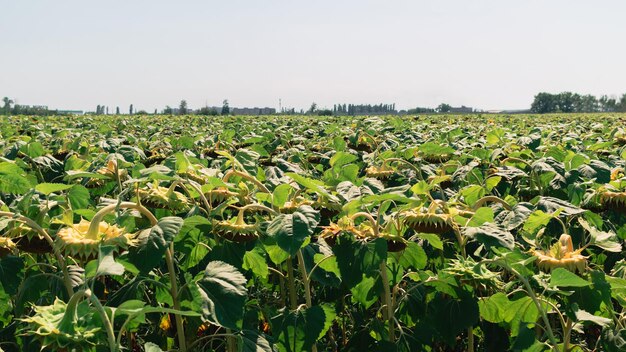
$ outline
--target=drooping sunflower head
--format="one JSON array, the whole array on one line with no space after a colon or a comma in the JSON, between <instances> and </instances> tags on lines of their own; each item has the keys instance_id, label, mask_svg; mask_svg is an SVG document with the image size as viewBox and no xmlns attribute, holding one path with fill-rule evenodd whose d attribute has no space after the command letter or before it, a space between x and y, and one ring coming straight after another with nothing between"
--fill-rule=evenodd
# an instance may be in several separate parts
<instances>
[{"instance_id":1,"label":"drooping sunflower head","mask_svg":"<svg viewBox=\"0 0 626 352\"><path fill-rule=\"evenodd\" d=\"M412 210L404 213L404 223L410 228L417 232L426 233L441 234L453 231L453 224L452 217L448 214L439 213L417 210Z\"/></svg>"},{"instance_id":2,"label":"drooping sunflower head","mask_svg":"<svg viewBox=\"0 0 626 352\"><path fill-rule=\"evenodd\" d=\"M428 182L430 183L436 180L440 186L440 187L444 189L449 188L453 185L453 180L451 175L443 174L445 175L432 175L428 177Z\"/></svg>"},{"instance_id":3,"label":"drooping sunflower head","mask_svg":"<svg viewBox=\"0 0 626 352\"><path fill-rule=\"evenodd\" d=\"M238 193L230 191L227 187L221 186L212 189L204 194L208 202L214 207L215 207L225 202L229 199L233 197L238 196Z\"/></svg>"},{"instance_id":4,"label":"drooping sunflower head","mask_svg":"<svg viewBox=\"0 0 626 352\"><path fill-rule=\"evenodd\" d=\"M34 309L35 314L25 319L20 319L28 326L23 330L24 334L37 337L41 341L42 349L56 351L76 351L93 350L105 333L99 318L94 319L94 310L88 306L88 301L84 300L77 304L76 300L71 300L68 304L57 298L51 306L35 306Z\"/></svg>"},{"instance_id":5,"label":"drooping sunflower head","mask_svg":"<svg viewBox=\"0 0 626 352\"><path fill-rule=\"evenodd\" d=\"M151 185L147 188L138 189L138 196L142 204L148 207L153 208L166 209L175 212L181 212L189 209L189 199L183 194L177 191L172 190L168 188L155 185Z\"/></svg>"},{"instance_id":6,"label":"drooping sunflower head","mask_svg":"<svg viewBox=\"0 0 626 352\"><path fill-rule=\"evenodd\" d=\"M296 197L296 198L285 202L283 206L279 209L280 213L289 214L290 214L296 211L298 207L305 205L313 206L313 202L304 198L300 197Z\"/></svg>"},{"instance_id":7,"label":"drooping sunflower head","mask_svg":"<svg viewBox=\"0 0 626 352\"><path fill-rule=\"evenodd\" d=\"M258 232L258 226L255 224L248 224L244 222L242 218L238 217L233 219L220 221L214 225L214 232L219 236L234 242L243 243L254 241L259 237Z\"/></svg>"},{"instance_id":8,"label":"drooping sunflower head","mask_svg":"<svg viewBox=\"0 0 626 352\"><path fill-rule=\"evenodd\" d=\"M0 258L10 254L15 253L16 247L15 243L9 238L5 237L0 237Z\"/></svg>"},{"instance_id":9,"label":"drooping sunflower head","mask_svg":"<svg viewBox=\"0 0 626 352\"><path fill-rule=\"evenodd\" d=\"M52 247L48 241L39 234L39 233L23 223L16 223L14 222L8 226L4 233L4 237L10 238L12 242L16 245L17 249L24 252L38 254L49 253L52 251Z\"/></svg>"},{"instance_id":10,"label":"drooping sunflower head","mask_svg":"<svg viewBox=\"0 0 626 352\"><path fill-rule=\"evenodd\" d=\"M99 245L107 245L116 247L118 251L125 249L136 244L135 235L127 232L126 230L115 225L111 225L105 222L100 222L98 225L97 233L93 234L89 234L90 222L83 219L77 224L60 229L57 233L56 238L56 242L62 252L68 255L74 256L85 259L92 258L98 255L98 251Z\"/></svg>"},{"instance_id":11,"label":"drooping sunflower head","mask_svg":"<svg viewBox=\"0 0 626 352\"><path fill-rule=\"evenodd\" d=\"M25 237L29 238L38 237L39 235L36 231L31 228L23 223L19 222L14 222L8 226L5 230L4 235L6 237L13 238L13 239L21 237Z\"/></svg>"},{"instance_id":12,"label":"drooping sunflower head","mask_svg":"<svg viewBox=\"0 0 626 352\"><path fill-rule=\"evenodd\" d=\"M600 193L600 202L603 207L617 211L626 213L626 192L617 192L606 190L602 190Z\"/></svg>"},{"instance_id":13,"label":"drooping sunflower head","mask_svg":"<svg viewBox=\"0 0 626 352\"><path fill-rule=\"evenodd\" d=\"M327 226L323 227L323 229L317 238L323 239L328 245L333 246L336 244L337 237L338 237L342 234L347 234L352 236L356 238L364 238L366 235L357 228L349 217L343 217L336 222L338 223L331 223Z\"/></svg>"},{"instance_id":14,"label":"drooping sunflower head","mask_svg":"<svg viewBox=\"0 0 626 352\"><path fill-rule=\"evenodd\" d=\"M620 167L616 167L611 171L611 175L610 177L611 181L615 181L625 177L624 168Z\"/></svg>"},{"instance_id":15,"label":"drooping sunflower head","mask_svg":"<svg viewBox=\"0 0 626 352\"><path fill-rule=\"evenodd\" d=\"M390 177L394 175L396 172L393 168L390 167L385 165L380 165L382 166L371 166L365 169L366 176L369 177L380 179L385 179Z\"/></svg>"},{"instance_id":16,"label":"drooping sunflower head","mask_svg":"<svg viewBox=\"0 0 626 352\"><path fill-rule=\"evenodd\" d=\"M107 180L113 180L116 178L117 162L115 159L110 159L107 163L107 165L97 170L96 173L102 175L106 177L106 179L98 178L92 178L84 185L88 188L97 188L103 186ZM127 171L123 169L118 170L118 176L120 180L125 179L128 175Z\"/></svg>"},{"instance_id":17,"label":"drooping sunflower head","mask_svg":"<svg viewBox=\"0 0 626 352\"><path fill-rule=\"evenodd\" d=\"M583 249L574 250L571 237L567 234L562 234L557 242L547 251L541 250L532 250L532 252L537 259L537 264L540 270L547 272L551 272L557 268L563 268L573 272L578 272L582 273L586 270L587 258L581 254Z\"/></svg>"}]
</instances>

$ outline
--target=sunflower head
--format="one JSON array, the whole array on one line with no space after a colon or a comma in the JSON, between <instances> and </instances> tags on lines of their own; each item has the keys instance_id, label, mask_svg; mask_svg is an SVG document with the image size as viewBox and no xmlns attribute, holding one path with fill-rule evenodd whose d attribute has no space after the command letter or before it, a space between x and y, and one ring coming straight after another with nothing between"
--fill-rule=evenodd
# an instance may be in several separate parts
<instances>
[{"instance_id":1,"label":"sunflower head","mask_svg":"<svg viewBox=\"0 0 626 352\"><path fill-rule=\"evenodd\" d=\"M16 247L15 243L9 238L5 237L0 237L0 258L10 254L15 253Z\"/></svg>"},{"instance_id":2,"label":"sunflower head","mask_svg":"<svg viewBox=\"0 0 626 352\"><path fill-rule=\"evenodd\" d=\"M226 187L221 186L213 189L205 193L205 196L210 204L214 207L218 206L218 205L223 203L227 200L238 195L238 193L231 191Z\"/></svg>"},{"instance_id":3,"label":"sunflower head","mask_svg":"<svg viewBox=\"0 0 626 352\"><path fill-rule=\"evenodd\" d=\"M600 201L601 205L608 209L612 209L617 211L626 213L626 192L616 192L605 190L600 192Z\"/></svg>"},{"instance_id":4,"label":"sunflower head","mask_svg":"<svg viewBox=\"0 0 626 352\"><path fill-rule=\"evenodd\" d=\"M443 214L431 212L411 210L404 214L404 223L416 232L426 233L441 234L453 231L453 224L452 217L448 214Z\"/></svg>"},{"instance_id":5,"label":"sunflower head","mask_svg":"<svg viewBox=\"0 0 626 352\"><path fill-rule=\"evenodd\" d=\"M562 234L557 242L547 251L539 250L532 250L532 252L537 259L537 264L540 270L546 272L550 272L557 268L563 268L573 272L578 272L583 273L586 268L587 258L581 254L582 249L574 250L571 237L567 234Z\"/></svg>"},{"instance_id":6,"label":"sunflower head","mask_svg":"<svg viewBox=\"0 0 626 352\"><path fill-rule=\"evenodd\" d=\"M438 178L439 182L440 187L444 189L449 188L453 185L453 180L451 175L433 175L428 177L428 181L429 183Z\"/></svg>"},{"instance_id":7,"label":"sunflower head","mask_svg":"<svg viewBox=\"0 0 626 352\"><path fill-rule=\"evenodd\" d=\"M422 155L422 158L429 163L443 163L449 161L451 158L451 154L426 154Z\"/></svg>"},{"instance_id":8,"label":"sunflower head","mask_svg":"<svg viewBox=\"0 0 626 352\"><path fill-rule=\"evenodd\" d=\"M72 299L67 303L57 298L51 306L35 306L34 309L35 314L22 320L27 326L24 331L25 334L37 337L41 341L42 349L57 351L74 351L93 350L104 337L104 331L99 318L94 317L94 310L89 307L88 301L84 300L79 303Z\"/></svg>"},{"instance_id":9,"label":"sunflower head","mask_svg":"<svg viewBox=\"0 0 626 352\"><path fill-rule=\"evenodd\" d=\"M394 175L396 171L394 169L384 165L380 166L371 166L365 169L366 176L369 177L380 179L385 179L390 177Z\"/></svg>"},{"instance_id":10,"label":"sunflower head","mask_svg":"<svg viewBox=\"0 0 626 352\"><path fill-rule=\"evenodd\" d=\"M114 180L116 172L117 166L117 161L114 159L110 159L105 167L100 168L95 172L108 178L107 179L97 178L92 178L88 180L85 186L88 188L97 188L103 186L107 180ZM123 170L118 170L118 179L125 179L128 175L127 171L122 169Z\"/></svg>"},{"instance_id":11,"label":"sunflower head","mask_svg":"<svg viewBox=\"0 0 626 352\"><path fill-rule=\"evenodd\" d=\"M170 210L174 212L181 212L189 209L189 199L183 194L177 191L172 190L168 188L155 185L153 185L147 188L139 189L138 194L141 203L150 208L157 208Z\"/></svg>"},{"instance_id":12,"label":"sunflower head","mask_svg":"<svg viewBox=\"0 0 626 352\"><path fill-rule=\"evenodd\" d=\"M285 202L283 206L279 209L280 213L290 214L296 211L299 206L306 205L313 205L313 202L309 200L305 199L301 197L296 197L298 198Z\"/></svg>"},{"instance_id":13,"label":"sunflower head","mask_svg":"<svg viewBox=\"0 0 626 352\"><path fill-rule=\"evenodd\" d=\"M238 217L233 219L220 221L215 224L214 229L215 233L222 237L231 241L241 243L252 242L258 238L258 226L255 224L248 224L243 221L243 218Z\"/></svg>"},{"instance_id":14,"label":"sunflower head","mask_svg":"<svg viewBox=\"0 0 626 352\"><path fill-rule=\"evenodd\" d=\"M352 236L356 238L364 238L366 235L359 229L354 226L353 220L347 217L343 217L336 222L338 223L330 223L329 226L325 226L319 235L319 238L323 239L328 245L333 246L336 244L337 237L343 234L347 234Z\"/></svg>"},{"instance_id":15,"label":"sunflower head","mask_svg":"<svg viewBox=\"0 0 626 352\"><path fill-rule=\"evenodd\" d=\"M119 250L125 249L136 244L135 235L126 232L123 228L103 222L99 222L97 233L93 234L89 234L90 222L83 219L81 222L72 226L63 228L57 232L56 239L57 244L62 252L66 254L86 259L97 257L99 245L107 245L116 247Z\"/></svg>"}]
</instances>

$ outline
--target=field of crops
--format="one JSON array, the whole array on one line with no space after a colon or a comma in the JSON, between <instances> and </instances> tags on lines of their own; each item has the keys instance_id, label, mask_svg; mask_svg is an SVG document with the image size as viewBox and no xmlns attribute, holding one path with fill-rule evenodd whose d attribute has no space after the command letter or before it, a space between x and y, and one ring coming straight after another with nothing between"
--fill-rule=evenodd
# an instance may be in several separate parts
<instances>
[{"instance_id":1,"label":"field of crops","mask_svg":"<svg viewBox=\"0 0 626 352\"><path fill-rule=\"evenodd\" d=\"M504 351L626 351L626 263L622 246L626 235L626 114L569 115L353 117L228 117L158 116L2 117L0 129L0 351Z\"/></svg>"}]
</instances>

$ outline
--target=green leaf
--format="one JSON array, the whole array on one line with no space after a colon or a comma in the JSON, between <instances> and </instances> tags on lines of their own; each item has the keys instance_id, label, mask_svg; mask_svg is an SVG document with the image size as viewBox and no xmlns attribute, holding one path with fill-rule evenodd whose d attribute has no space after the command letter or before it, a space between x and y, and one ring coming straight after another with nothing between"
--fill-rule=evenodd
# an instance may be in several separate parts
<instances>
[{"instance_id":1,"label":"green leaf","mask_svg":"<svg viewBox=\"0 0 626 352\"><path fill-rule=\"evenodd\" d=\"M163 352L163 350L157 345L151 342L147 342L144 346L144 351L147 352Z\"/></svg>"},{"instance_id":2,"label":"green leaf","mask_svg":"<svg viewBox=\"0 0 626 352\"><path fill-rule=\"evenodd\" d=\"M96 274L96 276L107 275L122 275L125 270L123 265L116 262L113 255L116 248L115 246L99 246L98 264Z\"/></svg>"},{"instance_id":3,"label":"green leaf","mask_svg":"<svg viewBox=\"0 0 626 352\"><path fill-rule=\"evenodd\" d=\"M553 216L544 212L540 210L536 210L529 215L523 227L524 231L525 231L531 234L535 234L540 228L546 226Z\"/></svg>"},{"instance_id":4,"label":"green leaf","mask_svg":"<svg viewBox=\"0 0 626 352\"><path fill-rule=\"evenodd\" d=\"M421 238L427 240L432 247L436 249L442 250L443 248L443 242L439 236L439 235L435 234L423 233L418 233L417 232L416 237Z\"/></svg>"},{"instance_id":5,"label":"green leaf","mask_svg":"<svg viewBox=\"0 0 626 352\"><path fill-rule=\"evenodd\" d=\"M343 166L353 162L357 160L357 156L346 152L337 152L332 158L331 156L330 163L331 167L335 168L339 168Z\"/></svg>"},{"instance_id":6,"label":"green leaf","mask_svg":"<svg viewBox=\"0 0 626 352\"><path fill-rule=\"evenodd\" d=\"M427 263L428 258L426 253L422 247L418 244L414 242L408 242L407 246L400 256L399 263L403 268L408 269L413 268L411 269L419 270L424 269Z\"/></svg>"},{"instance_id":7,"label":"green leaf","mask_svg":"<svg viewBox=\"0 0 626 352\"><path fill-rule=\"evenodd\" d=\"M312 235L319 220L319 212L307 205L299 207L293 214L282 214L276 217L269 225L267 229L267 234L275 239L278 246L293 256L302 246L307 238Z\"/></svg>"},{"instance_id":8,"label":"green leaf","mask_svg":"<svg viewBox=\"0 0 626 352\"><path fill-rule=\"evenodd\" d=\"M337 244L332 249L335 254L343 283L349 288L353 287L363 280L363 276L375 277L378 273L381 261L386 260L387 248L387 244L386 240L379 238L373 241L366 243L356 240L349 236L345 235L340 235L337 240Z\"/></svg>"},{"instance_id":9,"label":"green leaf","mask_svg":"<svg viewBox=\"0 0 626 352\"><path fill-rule=\"evenodd\" d=\"M371 277L366 277L359 282L356 286L352 287L350 291L352 295L352 302L359 303L366 309L369 309L379 298L378 292L374 288L376 283L376 279Z\"/></svg>"},{"instance_id":10,"label":"green leaf","mask_svg":"<svg viewBox=\"0 0 626 352\"><path fill-rule=\"evenodd\" d=\"M285 204L289 197L290 191L291 191L293 187L291 185L287 184L281 184L276 187L273 192L273 204L278 207L282 207Z\"/></svg>"},{"instance_id":11,"label":"green leaf","mask_svg":"<svg viewBox=\"0 0 626 352\"><path fill-rule=\"evenodd\" d=\"M257 277L267 278L269 272L267 263L262 255L256 250L248 251L244 254L243 261L243 269L252 271Z\"/></svg>"},{"instance_id":12,"label":"green leaf","mask_svg":"<svg viewBox=\"0 0 626 352\"><path fill-rule=\"evenodd\" d=\"M211 261L207 266L201 279L197 282L203 302L202 309L203 316L211 322L224 327L234 329L240 329L244 311L244 306L247 298L246 279L234 266L220 261Z\"/></svg>"},{"instance_id":13,"label":"green leaf","mask_svg":"<svg viewBox=\"0 0 626 352\"><path fill-rule=\"evenodd\" d=\"M0 173L0 193L21 195L27 193L31 188L31 184L27 178L21 175L13 173L9 174L4 174Z\"/></svg>"},{"instance_id":14,"label":"green leaf","mask_svg":"<svg viewBox=\"0 0 626 352\"><path fill-rule=\"evenodd\" d=\"M464 188L459 192L461 196L463 196L466 203L471 206L472 205L485 195L485 191L483 187L479 185L471 185L465 188Z\"/></svg>"},{"instance_id":15,"label":"green leaf","mask_svg":"<svg viewBox=\"0 0 626 352\"><path fill-rule=\"evenodd\" d=\"M264 336L256 331L250 330L244 330L239 333L238 338L240 342L238 345L239 349L237 350L240 352L275 352L271 345Z\"/></svg>"},{"instance_id":16,"label":"green leaf","mask_svg":"<svg viewBox=\"0 0 626 352\"><path fill-rule=\"evenodd\" d=\"M183 219L179 217L164 217L159 220L157 224L150 228L141 231L137 237L139 244L129 250L129 260L143 273L147 273L157 266L161 261L166 251L180 230L183 224Z\"/></svg>"},{"instance_id":17,"label":"green leaf","mask_svg":"<svg viewBox=\"0 0 626 352\"><path fill-rule=\"evenodd\" d=\"M499 128L494 128L494 129L486 133L486 140L488 145L493 145L497 144L503 139L505 135L505 131L503 129Z\"/></svg>"},{"instance_id":18,"label":"green leaf","mask_svg":"<svg viewBox=\"0 0 626 352\"><path fill-rule=\"evenodd\" d=\"M505 321L505 314L510 304L510 302L506 294L501 292L499 292L487 298L483 298L479 300L479 309L481 317L485 320L494 323L500 323Z\"/></svg>"},{"instance_id":19,"label":"green leaf","mask_svg":"<svg viewBox=\"0 0 626 352\"><path fill-rule=\"evenodd\" d=\"M467 226L471 227L475 227L480 226L486 223L494 223L494 214L493 210L489 207L482 207L477 209L469 222Z\"/></svg>"},{"instance_id":20,"label":"green leaf","mask_svg":"<svg viewBox=\"0 0 626 352\"><path fill-rule=\"evenodd\" d=\"M520 323L535 323L539 317L540 313L537 307L530 297L527 296L511 302L506 309L504 313L504 320L510 324L511 328L511 336L517 336L520 329Z\"/></svg>"},{"instance_id":21,"label":"green leaf","mask_svg":"<svg viewBox=\"0 0 626 352\"><path fill-rule=\"evenodd\" d=\"M576 319L580 321L587 321L604 327L608 325L613 321L610 319L594 315L590 313L579 309L575 311L575 313Z\"/></svg>"},{"instance_id":22,"label":"green leaf","mask_svg":"<svg viewBox=\"0 0 626 352\"><path fill-rule=\"evenodd\" d=\"M610 252L618 253L622 251L622 246L618 239L616 234L611 232L606 232L600 231L596 228L591 226L587 221L580 217L578 220L582 227L590 233L591 239L591 244L598 247Z\"/></svg>"},{"instance_id":23,"label":"green leaf","mask_svg":"<svg viewBox=\"0 0 626 352\"><path fill-rule=\"evenodd\" d=\"M575 274L563 268L557 268L552 271L551 276L550 283L552 286L565 287L582 287L589 286L590 282L586 281Z\"/></svg>"},{"instance_id":24,"label":"green leaf","mask_svg":"<svg viewBox=\"0 0 626 352\"><path fill-rule=\"evenodd\" d=\"M465 235L470 239L483 244L488 248L495 246L496 247L502 247L510 249L513 249L514 245L514 237L510 232L492 223L486 223L478 227L469 227L465 228Z\"/></svg>"},{"instance_id":25,"label":"green leaf","mask_svg":"<svg viewBox=\"0 0 626 352\"><path fill-rule=\"evenodd\" d=\"M56 183L42 183L35 186L35 190L46 195L62 191L69 189L73 187L73 185L62 184Z\"/></svg>"},{"instance_id":26,"label":"green leaf","mask_svg":"<svg viewBox=\"0 0 626 352\"><path fill-rule=\"evenodd\" d=\"M417 183L411 187L411 191L416 195L422 195L426 194L430 191L431 187L427 182L422 180Z\"/></svg>"},{"instance_id":27,"label":"green leaf","mask_svg":"<svg viewBox=\"0 0 626 352\"><path fill-rule=\"evenodd\" d=\"M85 208L89 207L90 199L90 195L88 189L81 185L74 185L69 190L67 194L68 199L73 210Z\"/></svg>"},{"instance_id":28,"label":"green leaf","mask_svg":"<svg viewBox=\"0 0 626 352\"><path fill-rule=\"evenodd\" d=\"M280 333L278 337L277 342L280 351L294 352L299 351L310 351L314 343L326 334L336 316L334 309L327 305L321 305L289 313L282 320L279 325L279 329Z\"/></svg>"},{"instance_id":29,"label":"green leaf","mask_svg":"<svg viewBox=\"0 0 626 352\"><path fill-rule=\"evenodd\" d=\"M4 289L5 292L10 295L14 295L17 291L24 277L24 259L20 257L12 256L7 256L0 258L0 283Z\"/></svg>"}]
</instances>

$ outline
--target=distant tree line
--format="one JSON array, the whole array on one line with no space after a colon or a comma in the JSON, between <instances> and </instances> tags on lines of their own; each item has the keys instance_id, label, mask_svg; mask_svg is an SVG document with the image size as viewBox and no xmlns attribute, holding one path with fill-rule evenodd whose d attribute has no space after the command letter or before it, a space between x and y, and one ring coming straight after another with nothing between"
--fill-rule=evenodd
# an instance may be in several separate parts
<instances>
[{"instance_id":1,"label":"distant tree line","mask_svg":"<svg viewBox=\"0 0 626 352\"><path fill-rule=\"evenodd\" d=\"M568 92L564 92L556 94L541 92L535 96L531 108L531 112L536 113L552 113L561 112L565 113L582 112L603 112L626 111L626 94L622 95L621 98L609 97L606 94L598 98L592 95L581 95L577 93Z\"/></svg>"},{"instance_id":2,"label":"distant tree line","mask_svg":"<svg viewBox=\"0 0 626 352\"><path fill-rule=\"evenodd\" d=\"M57 114L57 110L50 110L46 107L38 106L31 106L15 104L14 100L13 100L5 96L2 100L3 106L0 110L0 114L5 115L42 115L40 116L49 115L53 115Z\"/></svg>"},{"instance_id":3,"label":"distant tree line","mask_svg":"<svg viewBox=\"0 0 626 352\"><path fill-rule=\"evenodd\" d=\"M332 111L333 115L349 115L372 114L393 114L397 113L395 108L395 104L384 104L382 103L377 105L367 104L335 104Z\"/></svg>"}]
</instances>

